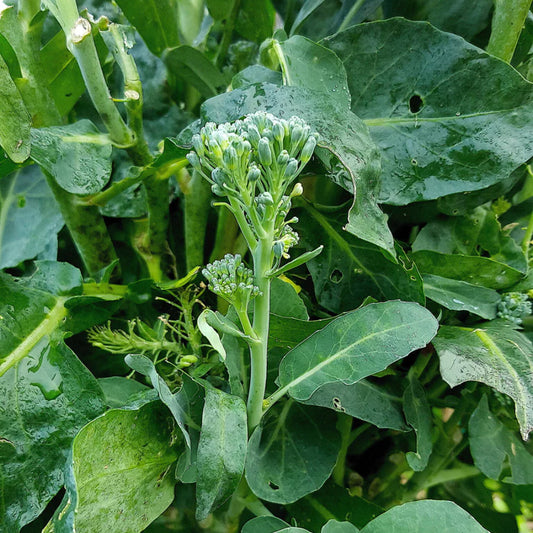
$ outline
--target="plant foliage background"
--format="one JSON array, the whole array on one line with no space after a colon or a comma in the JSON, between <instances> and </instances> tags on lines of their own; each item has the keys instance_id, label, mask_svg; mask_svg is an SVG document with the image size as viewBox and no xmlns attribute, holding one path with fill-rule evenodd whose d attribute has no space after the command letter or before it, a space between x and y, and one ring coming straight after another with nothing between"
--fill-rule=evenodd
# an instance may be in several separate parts
<instances>
[{"instance_id":1,"label":"plant foliage background","mask_svg":"<svg viewBox=\"0 0 533 533\"><path fill-rule=\"evenodd\" d=\"M528 0L398 0L159 0L42 0L0 1L0 264L0 529L5 532L160 533L172 531L362 533L447 531L507 533L532 531L533 517L533 362L532 275L533 195L533 17ZM310 163L302 163L289 217L296 216L274 250L276 269L259 272L244 225L253 223L248 212L239 219L221 205L221 194L187 158L203 125L230 123L261 110L285 121L299 116L319 138ZM222 298L209 292L200 267L236 253L261 284L255 302L270 298L263 329L256 325L263 305ZM259 343L269 355L260 399L251 415L249 393L255 380L247 347ZM263 196L262 213L272 204Z\"/></svg>"}]
</instances>

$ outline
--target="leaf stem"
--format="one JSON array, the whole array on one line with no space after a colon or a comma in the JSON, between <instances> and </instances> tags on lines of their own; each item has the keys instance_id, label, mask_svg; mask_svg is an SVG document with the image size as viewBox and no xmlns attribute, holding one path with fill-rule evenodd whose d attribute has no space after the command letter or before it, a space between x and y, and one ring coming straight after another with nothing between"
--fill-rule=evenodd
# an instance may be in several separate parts
<instances>
[{"instance_id":1,"label":"leaf stem","mask_svg":"<svg viewBox=\"0 0 533 533\"><path fill-rule=\"evenodd\" d=\"M344 482L347 454L351 441L351 431L353 419L350 415L343 413L338 413L337 428L341 435L341 446L338 454L336 463L334 467L332 476L335 483L340 486L344 486Z\"/></svg>"},{"instance_id":2,"label":"leaf stem","mask_svg":"<svg viewBox=\"0 0 533 533\"><path fill-rule=\"evenodd\" d=\"M527 261L529 261L529 251L531 243L533 236L533 211L530 215L528 224L522 243L522 249Z\"/></svg>"},{"instance_id":3,"label":"leaf stem","mask_svg":"<svg viewBox=\"0 0 533 533\"><path fill-rule=\"evenodd\" d=\"M495 9L492 21L492 28L489 42L486 51L510 64L512 58L531 4L531 0L494 0Z\"/></svg>"}]
</instances>

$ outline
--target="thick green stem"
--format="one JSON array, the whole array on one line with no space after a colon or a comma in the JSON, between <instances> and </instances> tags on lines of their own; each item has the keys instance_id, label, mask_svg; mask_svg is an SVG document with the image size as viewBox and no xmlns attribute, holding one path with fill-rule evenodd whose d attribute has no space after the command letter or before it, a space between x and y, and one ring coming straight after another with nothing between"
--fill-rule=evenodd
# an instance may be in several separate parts
<instances>
[{"instance_id":1,"label":"thick green stem","mask_svg":"<svg viewBox=\"0 0 533 533\"><path fill-rule=\"evenodd\" d=\"M97 207L83 205L76 196L69 193L60 187L52 176L45 174L49 186L58 202L63 217L82 260L89 274L94 275L117 259L115 251L104 221Z\"/></svg>"},{"instance_id":2,"label":"thick green stem","mask_svg":"<svg viewBox=\"0 0 533 533\"><path fill-rule=\"evenodd\" d=\"M353 419L351 416L343 413L338 413L337 429L338 429L341 435L341 447L338 454L337 459L332 476L335 483L340 486L344 486L344 482L346 463L347 452L351 442L351 431Z\"/></svg>"},{"instance_id":3,"label":"thick green stem","mask_svg":"<svg viewBox=\"0 0 533 533\"><path fill-rule=\"evenodd\" d=\"M268 275L272 265L273 229L273 223L271 227L267 228L266 236L260 239L253 255L255 282L261 292L254 300L254 313L253 328L260 342L251 346L250 350L251 356L251 377L247 408L248 408L248 425L250 433L258 425L263 414L263 404L265 393L267 374L267 356L270 310L270 279Z\"/></svg>"},{"instance_id":4,"label":"thick green stem","mask_svg":"<svg viewBox=\"0 0 533 533\"><path fill-rule=\"evenodd\" d=\"M531 4L531 0L494 0L495 9L492 21L492 27L490 39L487 48L487 52L509 63L513 56L521 32Z\"/></svg>"},{"instance_id":5,"label":"thick green stem","mask_svg":"<svg viewBox=\"0 0 533 533\"><path fill-rule=\"evenodd\" d=\"M186 186L181 186L184 194L185 241L186 267L188 272L195 267L204 264L204 252L205 238L211 198L211 192L209 183L203 179L200 175L195 172L192 178Z\"/></svg>"},{"instance_id":6,"label":"thick green stem","mask_svg":"<svg viewBox=\"0 0 533 533\"><path fill-rule=\"evenodd\" d=\"M522 249L526 257L526 260L529 260L529 251L531 244L533 236L533 213L531 213L524 237L522 243Z\"/></svg>"}]
</instances>

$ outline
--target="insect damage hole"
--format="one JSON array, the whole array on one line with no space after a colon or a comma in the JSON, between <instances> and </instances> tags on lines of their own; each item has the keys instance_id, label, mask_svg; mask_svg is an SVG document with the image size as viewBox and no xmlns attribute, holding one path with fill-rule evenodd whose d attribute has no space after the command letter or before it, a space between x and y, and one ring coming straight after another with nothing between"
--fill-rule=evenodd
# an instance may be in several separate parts
<instances>
[{"instance_id":1,"label":"insect damage hole","mask_svg":"<svg viewBox=\"0 0 533 533\"><path fill-rule=\"evenodd\" d=\"M337 410L342 412L346 412L346 409L343 407L340 399L336 397L335 396L332 400L333 407Z\"/></svg>"},{"instance_id":2,"label":"insect damage hole","mask_svg":"<svg viewBox=\"0 0 533 533\"><path fill-rule=\"evenodd\" d=\"M409 109L411 113L415 114L419 112L422 108L424 104L423 100L420 95L416 94L414 94L409 100Z\"/></svg>"},{"instance_id":3,"label":"insect damage hole","mask_svg":"<svg viewBox=\"0 0 533 533\"><path fill-rule=\"evenodd\" d=\"M271 481L269 481L268 484L271 489L275 490L279 490L280 487L278 485Z\"/></svg>"},{"instance_id":4,"label":"insect damage hole","mask_svg":"<svg viewBox=\"0 0 533 533\"><path fill-rule=\"evenodd\" d=\"M332 271L330 275L330 280L334 283L339 283L341 282L343 278L343 274L340 270L336 269Z\"/></svg>"}]
</instances>

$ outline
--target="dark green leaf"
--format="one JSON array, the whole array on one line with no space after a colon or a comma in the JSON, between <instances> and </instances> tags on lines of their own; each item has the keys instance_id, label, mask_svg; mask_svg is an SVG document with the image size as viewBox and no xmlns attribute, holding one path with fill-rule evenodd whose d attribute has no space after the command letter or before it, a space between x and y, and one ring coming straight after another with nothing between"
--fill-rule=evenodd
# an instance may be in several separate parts
<instances>
[{"instance_id":1,"label":"dark green leaf","mask_svg":"<svg viewBox=\"0 0 533 533\"><path fill-rule=\"evenodd\" d=\"M215 509L231 496L237 487L244 471L247 443L247 420L246 407L242 399L225 393L216 389L207 389L197 459L197 499L196 516L199 521L205 519L211 511Z\"/></svg>"},{"instance_id":2,"label":"dark green leaf","mask_svg":"<svg viewBox=\"0 0 533 533\"><path fill-rule=\"evenodd\" d=\"M286 351L293 348L305 339L315 332L321 329L331 322L333 318L308 321L271 315L270 320L269 343L269 348L282 348Z\"/></svg>"},{"instance_id":3,"label":"dark green leaf","mask_svg":"<svg viewBox=\"0 0 533 533\"><path fill-rule=\"evenodd\" d=\"M422 500L408 503L394 507L385 513L376 518L362 529L360 533L484 533L488 533L476 520L454 502L446 501Z\"/></svg>"},{"instance_id":4,"label":"dark green leaf","mask_svg":"<svg viewBox=\"0 0 533 533\"><path fill-rule=\"evenodd\" d=\"M235 24L236 31L246 39L250 41L261 42L271 36L274 29L275 11L270 0L240 0L239 12Z\"/></svg>"},{"instance_id":5,"label":"dark green leaf","mask_svg":"<svg viewBox=\"0 0 533 533\"><path fill-rule=\"evenodd\" d=\"M232 79L231 85L233 89L242 88L259 83L268 83L280 86L282 83L282 77L281 73L259 65L252 65L237 73Z\"/></svg>"},{"instance_id":6,"label":"dark green leaf","mask_svg":"<svg viewBox=\"0 0 533 533\"><path fill-rule=\"evenodd\" d=\"M137 30L152 53L159 56L165 49L175 47L180 44L178 26L178 2L175 0L117 0L117 3L122 10L129 21Z\"/></svg>"},{"instance_id":7,"label":"dark green leaf","mask_svg":"<svg viewBox=\"0 0 533 533\"><path fill-rule=\"evenodd\" d=\"M36 166L30 166L0 180L0 268L7 268L16 266L23 261L34 258L44 250L51 237L55 236L63 226L64 222L58 206L46 182L45 178Z\"/></svg>"},{"instance_id":8,"label":"dark green leaf","mask_svg":"<svg viewBox=\"0 0 533 533\"><path fill-rule=\"evenodd\" d=\"M531 355L533 351L533 344L525 335L497 321L480 324L477 328L442 326L433 342L440 359L440 371L444 380L452 387L468 381L480 381L513 398L515 405L515 410L524 441L533 427L533 372L531 364Z\"/></svg>"},{"instance_id":9,"label":"dark green leaf","mask_svg":"<svg viewBox=\"0 0 533 533\"><path fill-rule=\"evenodd\" d=\"M393 19L354 27L325 40L324 44L335 52L343 62L347 71L353 111L367 122L373 138L382 150L384 172L380 198L383 202L398 205L437 198L454 193L482 189L499 181L532 156L533 148L533 127L531 100L531 84L526 81L509 65L487 54L454 35L443 33L427 24Z\"/></svg>"},{"instance_id":10,"label":"dark green leaf","mask_svg":"<svg viewBox=\"0 0 533 533\"><path fill-rule=\"evenodd\" d=\"M80 270L71 264L67 263L52 261L34 261L34 270L30 276L23 278L19 278L18 283L20 287L27 287L51 293L56 296L74 296L81 295L83 290L83 279Z\"/></svg>"},{"instance_id":11,"label":"dark green leaf","mask_svg":"<svg viewBox=\"0 0 533 533\"><path fill-rule=\"evenodd\" d=\"M196 49L186 45L176 47L166 51L163 58L166 65L172 75L180 78L197 89L204 97L210 97L218 94L220 88L225 86L225 80L223 76L220 72L203 53Z\"/></svg>"},{"instance_id":12,"label":"dark green leaf","mask_svg":"<svg viewBox=\"0 0 533 533\"><path fill-rule=\"evenodd\" d=\"M320 134L318 155L333 173L332 178L338 181L346 188L352 191L357 187L357 196L349 214L347 230L362 239L373 243L387 250L391 256L395 255L392 236L386 224L386 217L378 208L376 202L380 171L379 154L370 139L366 127L356 116L332 99L325 99L323 93L296 87L280 87L270 84L261 84L223 94L206 101L202 106L202 117L204 121L213 121L219 123L235 120L245 115L261 109L283 118L289 118L294 115L299 116Z\"/></svg>"},{"instance_id":13,"label":"dark green leaf","mask_svg":"<svg viewBox=\"0 0 533 533\"><path fill-rule=\"evenodd\" d=\"M172 447L172 420L167 411L159 402L152 402L136 410L111 410L84 427L74 439L69 476L67 480L67 493L62 505L53 518L54 533L72 533L76 531L96 532L109 531L116 533L139 533L168 507L174 498L174 478L170 467L177 457Z\"/></svg>"},{"instance_id":14,"label":"dark green leaf","mask_svg":"<svg viewBox=\"0 0 533 533\"><path fill-rule=\"evenodd\" d=\"M292 504L288 508L291 517L301 525L313 531L318 531L328 520L333 519L340 521L349 521L356 527L361 528L384 511L380 507L357 496L350 495L348 490L329 480L320 490L313 494L307 496Z\"/></svg>"},{"instance_id":15,"label":"dark green leaf","mask_svg":"<svg viewBox=\"0 0 533 533\"><path fill-rule=\"evenodd\" d=\"M2 118L0 122L0 145L14 162L20 163L26 160L30 154L30 138L31 118L25 106L21 96L14 82L11 77L8 66L0 54L0 86L2 90L0 101L0 114Z\"/></svg>"},{"instance_id":16,"label":"dark green leaf","mask_svg":"<svg viewBox=\"0 0 533 533\"><path fill-rule=\"evenodd\" d=\"M341 316L291 350L281 362L279 379L281 387L297 400L307 400L321 387L325 384L338 381L344 385L353 384L368 376L385 369L389 365L406 356L414 350L425 346L434 337L438 325L431 313L417 304L397 301L371 304Z\"/></svg>"},{"instance_id":17,"label":"dark green leaf","mask_svg":"<svg viewBox=\"0 0 533 533\"><path fill-rule=\"evenodd\" d=\"M301 406L289 400L284 406L281 414L270 413L265 424L257 427L250 439L246 461L246 479L251 489L258 497L267 501L284 504L291 503L321 487L329 476L335 464L341 438L335 428L335 415L323 410Z\"/></svg>"},{"instance_id":18,"label":"dark green leaf","mask_svg":"<svg viewBox=\"0 0 533 533\"><path fill-rule=\"evenodd\" d=\"M0 505L0 530L8 532L17 531L39 515L63 484L63 473L71 447L72 440L81 428L104 410L103 395L96 380L71 351L62 341L51 343L49 337L43 337L15 364L0 377L0 395L2 399L0 410L0 436L5 445L0 450L0 477L2 481L2 499ZM5 354L5 327L10 328L15 334L26 335L24 324L38 315L42 317L43 301L32 293L32 301L22 302L29 295L11 294L6 301L2 286L0 302L11 302L7 307L14 307L16 320L4 305L0 311L0 353Z\"/></svg>"},{"instance_id":19,"label":"dark green leaf","mask_svg":"<svg viewBox=\"0 0 533 533\"><path fill-rule=\"evenodd\" d=\"M301 403L331 408L339 412L348 414L353 417L369 422L380 428L389 428L401 431L408 430L402 414L401 403L401 398L395 397L384 388L365 379L353 384L346 384L339 382L324 384L307 400Z\"/></svg>"},{"instance_id":20,"label":"dark green leaf","mask_svg":"<svg viewBox=\"0 0 533 533\"><path fill-rule=\"evenodd\" d=\"M494 319L496 316L497 306L501 299L500 295L494 290L464 282L430 274L423 274L424 290L426 297L451 310L464 310L486 319Z\"/></svg>"},{"instance_id":21,"label":"dark green leaf","mask_svg":"<svg viewBox=\"0 0 533 533\"><path fill-rule=\"evenodd\" d=\"M206 0L207 7L212 17L216 20L222 20L229 16L232 10L236 0Z\"/></svg>"},{"instance_id":22,"label":"dark green leaf","mask_svg":"<svg viewBox=\"0 0 533 533\"><path fill-rule=\"evenodd\" d=\"M426 468L432 449L432 438L431 434L432 426L432 416L430 407L426 398L424 390L418 380L409 375L409 384L404 393L404 410L407 423L415 430L417 439L417 452L407 452L406 457L408 463L411 468L416 471L421 471Z\"/></svg>"},{"instance_id":23,"label":"dark green leaf","mask_svg":"<svg viewBox=\"0 0 533 533\"><path fill-rule=\"evenodd\" d=\"M337 100L340 105L349 109L351 102L345 68L339 58L330 50L302 36L294 36L287 40L275 43L275 49L279 56L284 79L286 85L295 86L311 89L318 90L327 94L329 98Z\"/></svg>"},{"instance_id":24,"label":"dark green leaf","mask_svg":"<svg viewBox=\"0 0 533 533\"><path fill-rule=\"evenodd\" d=\"M295 318L302 320L308 320L309 316L305 305L303 301L298 295L293 286L289 283L277 278L273 278L271 286L271 306L270 311L274 314L283 317Z\"/></svg>"},{"instance_id":25,"label":"dark green leaf","mask_svg":"<svg viewBox=\"0 0 533 533\"><path fill-rule=\"evenodd\" d=\"M507 482L517 484L533 484L533 456L527 451L522 442L515 436L514 432L509 429L492 414L489 408L487 397L483 396L475 411L471 415L468 428L470 449L476 466L488 477L494 479L499 479L507 457L512 475L503 479Z\"/></svg>"},{"instance_id":26,"label":"dark green leaf","mask_svg":"<svg viewBox=\"0 0 533 533\"><path fill-rule=\"evenodd\" d=\"M412 257L418 268L424 275L427 273L457 280L493 289L504 289L513 286L524 277L523 273L504 264L487 257L475 256L468 256L460 254L447 254L431 251L422 250L413 253Z\"/></svg>"},{"instance_id":27,"label":"dark green leaf","mask_svg":"<svg viewBox=\"0 0 533 533\"><path fill-rule=\"evenodd\" d=\"M32 141L31 158L47 172L52 175L59 185L69 192L77 194L91 194L100 191L108 181L111 173L111 145L109 140L106 136L102 135L92 122L84 119L66 126L56 126L32 130Z\"/></svg>"},{"instance_id":28,"label":"dark green leaf","mask_svg":"<svg viewBox=\"0 0 533 533\"><path fill-rule=\"evenodd\" d=\"M342 229L343 213L331 214L322 213L307 203L297 213L301 223L297 226L302 242L306 248L313 248L320 244L324 245L324 251L307 264L314 281L314 289L319 303L327 309L336 313L353 309L362 303L368 295L380 300L396 299L411 300L423 304L424 298L421 277L413 263L409 260L401 248L397 248L400 261L395 264L385 257L379 248L352 235Z\"/></svg>"}]
</instances>

